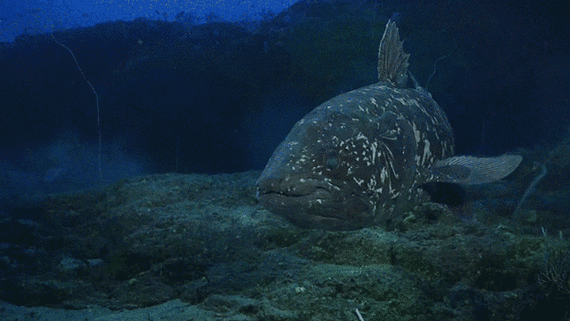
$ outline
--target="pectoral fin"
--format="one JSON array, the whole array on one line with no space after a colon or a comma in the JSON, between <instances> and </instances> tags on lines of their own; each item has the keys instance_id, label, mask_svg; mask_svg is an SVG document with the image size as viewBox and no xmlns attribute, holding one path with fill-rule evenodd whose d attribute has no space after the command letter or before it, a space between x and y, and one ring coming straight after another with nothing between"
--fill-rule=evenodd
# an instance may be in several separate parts
<instances>
[{"instance_id":1,"label":"pectoral fin","mask_svg":"<svg viewBox=\"0 0 570 321\"><path fill-rule=\"evenodd\" d=\"M499 180L507 176L511 173L518 167L522 160L522 156L516 155L501 155L503 156L485 158L468 156L460 156L448 158L437 162L429 169L431 171L432 181L454 183L471 185L472 184L480 184L487 183Z\"/></svg>"}]
</instances>

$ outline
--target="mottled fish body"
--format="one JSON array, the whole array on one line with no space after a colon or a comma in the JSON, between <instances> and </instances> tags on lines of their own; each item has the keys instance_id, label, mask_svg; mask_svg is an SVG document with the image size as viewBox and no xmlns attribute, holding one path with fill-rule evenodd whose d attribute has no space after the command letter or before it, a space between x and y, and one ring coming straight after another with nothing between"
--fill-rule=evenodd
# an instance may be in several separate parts
<instances>
[{"instance_id":1,"label":"mottled fish body","mask_svg":"<svg viewBox=\"0 0 570 321\"><path fill-rule=\"evenodd\" d=\"M406 88L408 73L407 68L409 55L404 52L395 24L389 21L380 44L378 70L380 82L335 97L319 106L294 125L287 137L276 149L257 182L257 196L260 202L273 213L286 217L295 224L303 227L339 230L350 230L381 223L416 203L422 197L418 187L428 182L446 182L472 184L491 182L502 178L514 171L522 158L516 155L505 155L493 158L479 158L467 156L452 157L454 148L453 133L444 112L422 87Z\"/></svg>"}]
</instances>

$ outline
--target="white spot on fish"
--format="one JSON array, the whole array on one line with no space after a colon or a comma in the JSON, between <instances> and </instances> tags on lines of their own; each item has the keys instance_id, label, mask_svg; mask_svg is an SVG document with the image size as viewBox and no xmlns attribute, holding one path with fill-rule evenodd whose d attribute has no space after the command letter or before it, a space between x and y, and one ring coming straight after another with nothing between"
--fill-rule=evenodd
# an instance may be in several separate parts
<instances>
[{"instance_id":1,"label":"white spot on fish","mask_svg":"<svg viewBox=\"0 0 570 321\"><path fill-rule=\"evenodd\" d=\"M377 146L377 142L375 142L370 145L370 146L372 157L372 159L371 164L374 165L375 163L376 154Z\"/></svg>"},{"instance_id":2,"label":"white spot on fish","mask_svg":"<svg viewBox=\"0 0 570 321\"><path fill-rule=\"evenodd\" d=\"M429 140L425 139L427 140L424 140L424 149L422 157L421 166L425 165L426 160L431 157L430 144Z\"/></svg>"},{"instance_id":3,"label":"white spot on fish","mask_svg":"<svg viewBox=\"0 0 570 321\"><path fill-rule=\"evenodd\" d=\"M380 179L382 184L384 184L386 179L388 175L386 167L383 167L381 170L380 175Z\"/></svg>"},{"instance_id":4,"label":"white spot on fish","mask_svg":"<svg viewBox=\"0 0 570 321\"><path fill-rule=\"evenodd\" d=\"M364 181L363 179L356 178L358 177L353 177L354 180L359 186L363 186L361 185L365 182Z\"/></svg>"}]
</instances>

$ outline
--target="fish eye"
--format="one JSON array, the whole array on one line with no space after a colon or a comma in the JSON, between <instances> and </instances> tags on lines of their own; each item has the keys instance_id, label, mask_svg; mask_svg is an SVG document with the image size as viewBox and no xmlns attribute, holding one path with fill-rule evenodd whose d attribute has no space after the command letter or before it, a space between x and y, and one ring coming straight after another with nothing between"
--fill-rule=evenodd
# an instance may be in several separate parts
<instances>
[{"instance_id":1,"label":"fish eye","mask_svg":"<svg viewBox=\"0 0 570 321\"><path fill-rule=\"evenodd\" d=\"M406 73L404 72L403 72L398 76L397 83L399 85L405 85L407 83L408 77Z\"/></svg>"},{"instance_id":2,"label":"fish eye","mask_svg":"<svg viewBox=\"0 0 570 321\"><path fill-rule=\"evenodd\" d=\"M326 168L330 170L333 170L339 167L340 163L340 160L337 152L332 150L328 151L326 151L323 155L323 160Z\"/></svg>"}]
</instances>

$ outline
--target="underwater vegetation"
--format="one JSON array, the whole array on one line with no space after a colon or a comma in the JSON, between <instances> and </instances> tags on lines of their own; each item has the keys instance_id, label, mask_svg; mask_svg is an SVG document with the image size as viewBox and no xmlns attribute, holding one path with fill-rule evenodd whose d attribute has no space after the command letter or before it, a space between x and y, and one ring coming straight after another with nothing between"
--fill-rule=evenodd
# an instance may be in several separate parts
<instances>
[{"instance_id":1,"label":"underwater vegetation","mask_svg":"<svg viewBox=\"0 0 570 321\"><path fill-rule=\"evenodd\" d=\"M544 265L538 277L539 284L545 288L547 295L556 296L562 299L570 299L570 248L567 243L562 242L563 238L561 240L553 242L546 247L544 251L545 260Z\"/></svg>"}]
</instances>

